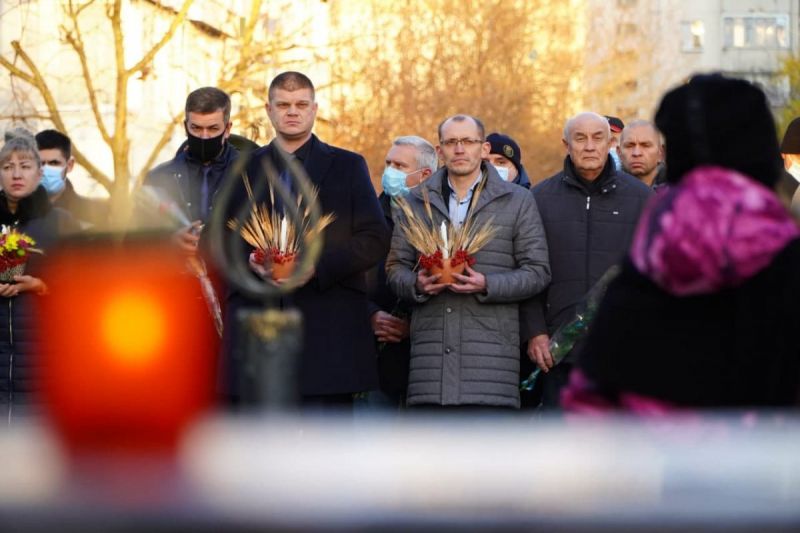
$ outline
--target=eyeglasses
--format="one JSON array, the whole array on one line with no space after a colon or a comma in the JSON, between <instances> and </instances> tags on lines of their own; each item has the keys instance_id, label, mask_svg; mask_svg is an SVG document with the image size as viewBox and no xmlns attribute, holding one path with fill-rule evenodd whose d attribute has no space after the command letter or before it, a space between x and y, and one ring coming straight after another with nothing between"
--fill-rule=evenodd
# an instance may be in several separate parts
<instances>
[{"instance_id":1,"label":"eyeglasses","mask_svg":"<svg viewBox=\"0 0 800 533\"><path fill-rule=\"evenodd\" d=\"M482 139L465 138L459 139L452 138L448 139L440 140L440 144L446 147L451 148L456 146L460 144L465 147L470 147L475 146L484 142Z\"/></svg>"}]
</instances>

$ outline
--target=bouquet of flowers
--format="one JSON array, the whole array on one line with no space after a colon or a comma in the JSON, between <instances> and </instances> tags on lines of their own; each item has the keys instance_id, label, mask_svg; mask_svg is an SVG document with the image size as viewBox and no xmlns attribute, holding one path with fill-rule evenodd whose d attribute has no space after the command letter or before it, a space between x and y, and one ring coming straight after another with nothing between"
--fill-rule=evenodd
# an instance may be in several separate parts
<instances>
[{"instance_id":1,"label":"bouquet of flowers","mask_svg":"<svg viewBox=\"0 0 800 533\"><path fill-rule=\"evenodd\" d=\"M302 194L297 194L297 207L301 221L298 227L284 214L272 212L263 204L259 205L254 202L254 196L247 176L242 176L248 196L253 203L249 217L240 225L234 218L227 222L229 229L238 230L243 239L254 248L255 261L271 268L271 276L274 280L288 278L293 272L301 244L313 240L335 219L335 215L329 213L322 216L317 224L312 226L309 208L302 210L303 198ZM314 190L312 197L305 202L307 206L316 201L318 191ZM271 205L275 205L274 193L270 184L269 190Z\"/></svg>"},{"instance_id":2,"label":"bouquet of flowers","mask_svg":"<svg viewBox=\"0 0 800 533\"><path fill-rule=\"evenodd\" d=\"M41 249L34 248L35 242L32 238L25 234L19 232L13 228L4 225L0 227L0 282L13 282L15 276L24 274L26 264L29 258L29 253L43 253Z\"/></svg>"},{"instance_id":3,"label":"bouquet of flowers","mask_svg":"<svg viewBox=\"0 0 800 533\"><path fill-rule=\"evenodd\" d=\"M493 217L479 225L475 222L471 212L459 229L448 221L443 221L437 225L434 220L427 189L422 187L423 201L425 217L418 216L404 197L393 198L403 216L398 219L397 224L411 246L420 253L419 265L432 274L440 274L439 283L454 283L453 273L462 274L467 266L472 266L475 261L473 256L495 236L497 228L492 225ZM475 205L485 184L485 179L476 187L472 201Z\"/></svg>"}]
</instances>

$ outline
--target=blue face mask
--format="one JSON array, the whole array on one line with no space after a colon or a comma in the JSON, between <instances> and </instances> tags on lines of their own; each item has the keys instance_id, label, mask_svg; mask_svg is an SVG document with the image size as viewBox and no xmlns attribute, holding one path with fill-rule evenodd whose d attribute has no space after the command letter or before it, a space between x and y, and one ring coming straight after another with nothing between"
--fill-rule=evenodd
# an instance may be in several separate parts
<instances>
[{"instance_id":1,"label":"blue face mask","mask_svg":"<svg viewBox=\"0 0 800 533\"><path fill-rule=\"evenodd\" d=\"M382 176L382 186L384 191L387 195L393 197L409 195L410 189L406 184L407 174L396 168L387 165Z\"/></svg>"},{"instance_id":2,"label":"blue face mask","mask_svg":"<svg viewBox=\"0 0 800 533\"><path fill-rule=\"evenodd\" d=\"M500 177L503 181L508 181L509 171L510 170L506 167L497 166L493 165Z\"/></svg>"},{"instance_id":3,"label":"blue face mask","mask_svg":"<svg viewBox=\"0 0 800 533\"><path fill-rule=\"evenodd\" d=\"M63 176L64 168L47 165L43 167L43 175L41 180L41 184L50 196L55 195L63 191L65 187L65 180Z\"/></svg>"}]
</instances>

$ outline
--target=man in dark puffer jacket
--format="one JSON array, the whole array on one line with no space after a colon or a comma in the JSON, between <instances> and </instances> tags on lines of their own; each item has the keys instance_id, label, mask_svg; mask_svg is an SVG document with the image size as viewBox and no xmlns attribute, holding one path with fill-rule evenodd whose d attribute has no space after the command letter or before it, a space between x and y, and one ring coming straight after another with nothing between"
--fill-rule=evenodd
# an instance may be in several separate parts
<instances>
[{"instance_id":1,"label":"man in dark puffer jacket","mask_svg":"<svg viewBox=\"0 0 800 533\"><path fill-rule=\"evenodd\" d=\"M558 406L558 392L566 381L571 365L570 356L556 368L548 347L550 337L558 327L572 319L577 305L607 269L622 259L629 245L641 211L652 192L645 184L630 175L616 169L608 154L612 139L608 123L602 115L586 112L569 119L565 126L563 142L567 151L563 170L532 188L541 215L547 238L552 279L549 289L521 306L521 333L528 342L528 356L546 373L542 379L544 407Z\"/></svg>"}]
</instances>

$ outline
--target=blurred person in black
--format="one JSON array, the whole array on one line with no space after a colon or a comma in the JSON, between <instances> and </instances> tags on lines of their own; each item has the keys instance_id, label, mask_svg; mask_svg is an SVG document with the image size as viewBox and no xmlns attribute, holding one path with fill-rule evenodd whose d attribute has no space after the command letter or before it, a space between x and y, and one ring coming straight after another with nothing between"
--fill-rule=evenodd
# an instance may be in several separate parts
<instances>
[{"instance_id":1,"label":"blurred person in black","mask_svg":"<svg viewBox=\"0 0 800 533\"><path fill-rule=\"evenodd\" d=\"M773 190L783 172L773 118L764 92L749 82L717 75L699 75L664 96L654 120L666 139L667 177L670 187L647 205L621 273L610 283L562 399L564 407L583 412L621 408L643 414L661 414L688 407L772 407L797 405L800 398L800 338L796 332L800 319L800 231Z\"/></svg>"},{"instance_id":2,"label":"blurred person in black","mask_svg":"<svg viewBox=\"0 0 800 533\"><path fill-rule=\"evenodd\" d=\"M368 273L369 308L370 322L377 342L378 372L380 389L369 394L369 404L396 406L403 405L408 381L410 345L409 332L410 306L403 303L392 293L387 283L384 260ZM393 229L391 198L407 195L411 189L421 184L437 169L438 159L434 146L423 138L416 136L403 136L395 139L385 158L385 169L382 176L382 192L379 199L387 225Z\"/></svg>"}]
</instances>

